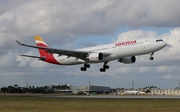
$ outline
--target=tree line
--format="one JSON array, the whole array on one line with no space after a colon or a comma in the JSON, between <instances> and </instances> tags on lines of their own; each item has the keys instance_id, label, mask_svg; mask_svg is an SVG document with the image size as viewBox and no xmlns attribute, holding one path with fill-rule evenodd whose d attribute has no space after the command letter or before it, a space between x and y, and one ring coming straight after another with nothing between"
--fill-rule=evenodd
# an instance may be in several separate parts
<instances>
[{"instance_id":1,"label":"tree line","mask_svg":"<svg viewBox=\"0 0 180 112\"><path fill-rule=\"evenodd\" d=\"M20 93L24 94L22 93L31 94L51 94L60 92L60 90L66 90L71 88L65 84L66 85L58 85L46 86L36 87L32 86L26 87L20 87L17 85L12 86L4 87L1 88L1 93L5 93L3 94L10 93L14 94L16 93Z\"/></svg>"}]
</instances>

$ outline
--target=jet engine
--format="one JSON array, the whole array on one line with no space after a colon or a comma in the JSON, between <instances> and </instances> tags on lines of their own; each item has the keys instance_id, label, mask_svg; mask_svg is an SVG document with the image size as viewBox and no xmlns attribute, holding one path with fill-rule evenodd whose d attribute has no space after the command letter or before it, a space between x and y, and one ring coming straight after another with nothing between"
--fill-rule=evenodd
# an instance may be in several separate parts
<instances>
[{"instance_id":1,"label":"jet engine","mask_svg":"<svg viewBox=\"0 0 180 112\"><path fill-rule=\"evenodd\" d=\"M130 57L127 57L121 58L117 61L124 63L124 64L128 64L135 63L136 59L136 57L134 56Z\"/></svg>"},{"instance_id":2,"label":"jet engine","mask_svg":"<svg viewBox=\"0 0 180 112\"><path fill-rule=\"evenodd\" d=\"M103 54L101 53L92 53L88 55L90 56L86 57L91 61L99 61L103 60Z\"/></svg>"}]
</instances>

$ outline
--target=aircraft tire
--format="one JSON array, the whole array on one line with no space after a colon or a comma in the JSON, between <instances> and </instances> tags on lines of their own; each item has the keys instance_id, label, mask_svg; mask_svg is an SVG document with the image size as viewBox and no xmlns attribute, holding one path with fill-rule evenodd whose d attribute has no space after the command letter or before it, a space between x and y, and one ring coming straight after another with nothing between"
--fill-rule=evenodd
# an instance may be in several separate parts
<instances>
[{"instance_id":1,"label":"aircraft tire","mask_svg":"<svg viewBox=\"0 0 180 112\"><path fill-rule=\"evenodd\" d=\"M100 72L105 72L106 70L107 69L101 68L100 67Z\"/></svg>"},{"instance_id":2,"label":"aircraft tire","mask_svg":"<svg viewBox=\"0 0 180 112\"><path fill-rule=\"evenodd\" d=\"M153 60L154 60L154 57L151 57L148 59Z\"/></svg>"},{"instance_id":3,"label":"aircraft tire","mask_svg":"<svg viewBox=\"0 0 180 112\"><path fill-rule=\"evenodd\" d=\"M107 69L109 69L109 66L107 65L104 67Z\"/></svg>"},{"instance_id":4,"label":"aircraft tire","mask_svg":"<svg viewBox=\"0 0 180 112\"><path fill-rule=\"evenodd\" d=\"M80 69L81 71L85 71L88 70L84 67L81 67Z\"/></svg>"},{"instance_id":5,"label":"aircraft tire","mask_svg":"<svg viewBox=\"0 0 180 112\"><path fill-rule=\"evenodd\" d=\"M87 64L86 67L89 68L90 68L90 64Z\"/></svg>"}]
</instances>

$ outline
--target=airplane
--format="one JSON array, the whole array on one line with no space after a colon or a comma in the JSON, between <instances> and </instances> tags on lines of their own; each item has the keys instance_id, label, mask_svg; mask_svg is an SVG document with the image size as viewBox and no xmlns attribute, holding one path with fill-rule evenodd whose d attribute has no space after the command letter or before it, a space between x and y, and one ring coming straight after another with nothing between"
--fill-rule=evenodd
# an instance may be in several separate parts
<instances>
[{"instance_id":1,"label":"airplane","mask_svg":"<svg viewBox=\"0 0 180 112\"><path fill-rule=\"evenodd\" d=\"M137 95L145 95L146 93L142 91L138 91L130 90L129 91L125 91L124 94L128 94Z\"/></svg>"},{"instance_id":2,"label":"airplane","mask_svg":"<svg viewBox=\"0 0 180 112\"><path fill-rule=\"evenodd\" d=\"M149 60L153 60L154 59L153 54L154 56L154 52L158 51L165 47L168 44L161 39L151 38L136 39L109 44L90 47L79 49L72 50L62 49L50 48L43 39L39 36L34 36L34 39L36 43L36 46L32 45L27 45L22 43L17 40L16 41L19 45L38 49L39 51L40 56L22 55L21 56L29 57L33 58L37 58L40 60L50 63L60 65L72 65L83 64L85 65L79 69L82 71L86 71L89 67L90 69L90 64L97 63L104 63L102 68L100 68L100 72L105 72L109 67L108 62L116 60L119 62L126 64L131 64L136 62L136 58L135 56L141 55L150 54Z\"/></svg>"},{"instance_id":3,"label":"airplane","mask_svg":"<svg viewBox=\"0 0 180 112\"><path fill-rule=\"evenodd\" d=\"M143 91L139 91L138 94L139 95L145 95L147 93Z\"/></svg>"},{"instance_id":4,"label":"airplane","mask_svg":"<svg viewBox=\"0 0 180 112\"><path fill-rule=\"evenodd\" d=\"M131 90L129 91L125 91L124 94L131 94L136 95L140 92L139 91L135 91Z\"/></svg>"}]
</instances>

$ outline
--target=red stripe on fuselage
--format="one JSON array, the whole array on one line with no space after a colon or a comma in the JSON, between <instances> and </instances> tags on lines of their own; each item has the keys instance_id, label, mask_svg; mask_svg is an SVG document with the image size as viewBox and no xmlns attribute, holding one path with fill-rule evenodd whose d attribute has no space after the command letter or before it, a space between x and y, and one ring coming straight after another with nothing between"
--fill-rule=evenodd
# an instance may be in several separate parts
<instances>
[{"instance_id":1,"label":"red stripe on fuselage","mask_svg":"<svg viewBox=\"0 0 180 112\"><path fill-rule=\"evenodd\" d=\"M56 64L61 64L54 58L53 54L49 54L48 56L44 56L46 57L45 60L46 62Z\"/></svg>"}]
</instances>

